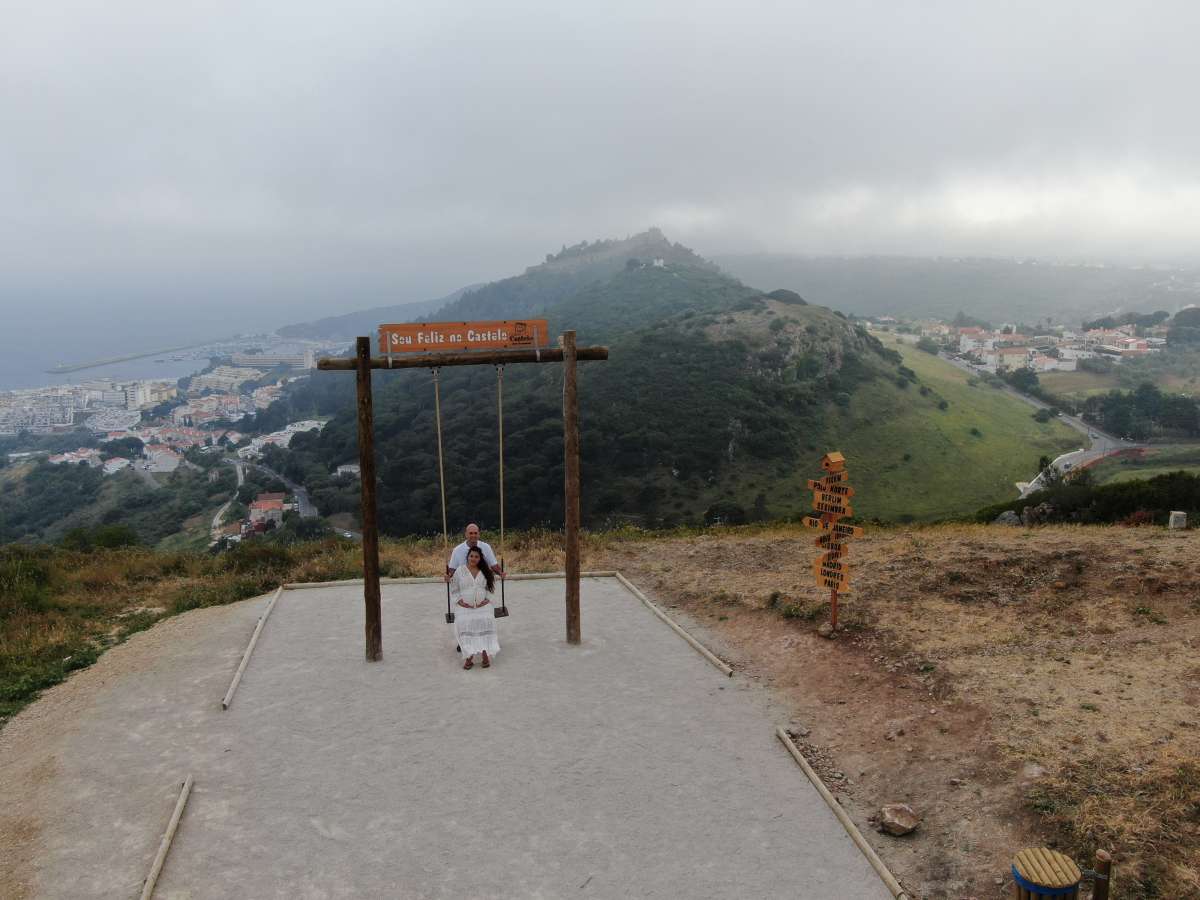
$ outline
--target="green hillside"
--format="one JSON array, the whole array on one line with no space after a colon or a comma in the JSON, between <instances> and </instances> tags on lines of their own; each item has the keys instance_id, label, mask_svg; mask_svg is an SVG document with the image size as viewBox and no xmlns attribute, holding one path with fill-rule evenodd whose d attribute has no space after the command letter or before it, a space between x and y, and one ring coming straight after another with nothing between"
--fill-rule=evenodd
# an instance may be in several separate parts
<instances>
[{"instance_id":1,"label":"green hillside","mask_svg":"<svg viewBox=\"0 0 1200 900\"><path fill-rule=\"evenodd\" d=\"M650 526L801 514L810 502L804 484L824 451L839 448L850 457L859 491L855 511L869 517L926 519L964 513L1013 496L1013 481L1030 478L1038 457L1074 442L1061 426L1035 423L1028 407L985 386L970 387L961 372L930 356L887 346L845 317L784 291L768 295L735 281L692 253L653 231L630 241L572 247L525 274L469 292L436 314L441 319L497 318L535 313L547 316L553 333L574 327L581 343L609 345L610 360L580 366L585 522L594 526L629 521ZM428 371L403 371L375 375L380 518L391 534L427 533L440 527L432 380ZM560 524L562 512L561 370L556 366L520 366L505 374L507 519L511 527ZM441 376L449 519L497 522L494 371L482 368L445 370ZM327 514L356 510L357 485L331 478L332 469L357 457L351 379L325 372L304 384L261 417L264 428L301 413L335 416L320 435L299 435L288 452L271 451L270 464L309 486L315 503Z\"/></svg>"},{"instance_id":2,"label":"green hillside","mask_svg":"<svg viewBox=\"0 0 1200 900\"><path fill-rule=\"evenodd\" d=\"M1193 474L1200 474L1200 443L1172 445L1168 444L1149 448L1136 457L1127 456L1103 461L1091 470L1096 481L1102 484L1142 480L1179 471L1184 471Z\"/></svg>"},{"instance_id":3,"label":"green hillside","mask_svg":"<svg viewBox=\"0 0 1200 900\"><path fill-rule=\"evenodd\" d=\"M859 515L895 520L911 516L919 521L950 517L1016 496L1014 483L1034 477L1040 455L1054 456L1080 446L1081 435L1056 421L1037 423L1031 407L987 385L941 359L907 345L897 344L906 365L916 372L920 384L930 392L922 397L919 388L900 389L885 383L868 392L858 392L847 409L831 421L831 435L849 460L858 492L854 509ZM944 410L938 406L942 399L948 404Z\"/></svg>"}]
</instances>

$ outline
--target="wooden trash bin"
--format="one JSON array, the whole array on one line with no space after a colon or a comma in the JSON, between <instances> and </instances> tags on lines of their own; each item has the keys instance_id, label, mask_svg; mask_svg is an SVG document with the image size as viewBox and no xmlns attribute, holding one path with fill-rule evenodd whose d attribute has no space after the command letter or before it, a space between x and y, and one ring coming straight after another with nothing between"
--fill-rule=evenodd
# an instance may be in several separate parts
<instances>
[{"instance_id":1,"label":"wooden trash bin","mask_svg":"<svg viewBox=\"0 0 1200 900\"><path fill-rule=\"evenodd\" d=\"M1053 897L1065 900L1078 900L1082 872L1073 860L1061 853L1049 849L1040 848L1022 850L1017 855L1012 865L1015 900L1034 900Z\"/></svg>"}]
</instances>

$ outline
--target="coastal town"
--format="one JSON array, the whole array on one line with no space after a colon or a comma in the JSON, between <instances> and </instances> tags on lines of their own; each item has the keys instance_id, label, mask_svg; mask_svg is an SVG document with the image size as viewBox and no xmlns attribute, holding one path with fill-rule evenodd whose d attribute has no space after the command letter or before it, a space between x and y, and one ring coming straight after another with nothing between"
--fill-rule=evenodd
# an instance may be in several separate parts
<instances>
[{"instance_id":1,"label":"coastal town","mask_svg":"<svg viewBox=\"0 0 1200 900\"><path fill-rule=\"evenodd\" d=\"M111 477L131 470L153 489L163 483L153 479L187 468L201 473L206 458L235 464L241 488L245 468L259 463L268 447L288 448L297 434L321 430L325 421L314 419L295 421L266 433L242 423L280 399L288 384L307 377L315 370L316 358L345 349L331 344L284 342L261 338L236 345L231 352L209 358L201 372L175 380L155 378L125 379L97 377L75 383L0 392L0 436L29 435L40 442L7 452L5 462L12 464L43 462L52 466L83 465ZM282 525L284 512L295 511L308 518L317 514L302 488L289 485L289 492L267 491L241 505L233 497L219 512L212 523L212 541L236 542ZM45 441L57 436L80 435L80 445L46 449ZM210 482L219 471L208 464Z\"/></svg>"},{"instance_id":2,"label":"coastal town","mask_svg":"<svg viewBox=\"0 0 1200 900\"><path fill-rule=\"evenodd\" d=\"M173 358L176 363L195 358L198 373L181 379L96 377L76 382L0 391L0 436L21 434L51 434L85 427L97 435L135 428L144 422L168 419L175 424L200 426L221 421L234 422L267 407L278 398L284 384L313 371L318 357L344 350L340 344L286 341L268 336L252 336L239 341L199 349L190 356ZM168 360L145 361L146 371Z\"/></svg>"},{"instance_id":3,"label":"coastal town","mask_svg":"<svg viewBox=\"0 0 1200 900\"><path fill-rule=\"evenodd\" d=\"M1077 331L1066 328L1057 328L1041 333L1026 333L1020 324L1003 324L996 329L973 325L956 325L937 320L906 321L889 316L868 319L872 330L895 333L896 339L915 345L923 339L933 342L939 351L962 358L976 367L994 374L1022 369L1038 372L1075 371L1081 360L1101 358L1114 363L1160 351L1166 346L1168 329L1165 325L1139 326L1131 323L1110 328L1100 327Z\"/></svg>"}]
</instances>

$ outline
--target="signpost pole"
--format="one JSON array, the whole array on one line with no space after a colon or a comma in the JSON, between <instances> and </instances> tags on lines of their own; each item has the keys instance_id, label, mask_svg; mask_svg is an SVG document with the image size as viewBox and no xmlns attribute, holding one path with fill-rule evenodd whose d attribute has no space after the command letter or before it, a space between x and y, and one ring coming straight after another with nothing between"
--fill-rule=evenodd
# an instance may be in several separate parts
<instances>
[{"instance_id":1,"label":"signpost pole","mask_svg":"<svg viewBox=\"0 0 1200 900\"><path fill-rule=\"evenodd\" d=\"M365 656L367 661L378 661L382 659L381 607L376 495L371 359L369 337L358 337L356 343L357 418L360 465L362 537L363 555L365 617Z\"/></svg>"},{"instance_id":2,"label":"signpost pole","mask_svg":"<svg viewBox=\"0 0 1200 900\"><path fill-rule=\"evenodd\" d=\"M581 644L580 597L580 553L579 540L580 518L580 486L578 400L576 350L576 332L567 330L562 336L564 375L564 425L565 481L564 485L565 521L566 633L568 644Z\"/></svg>"},{"instance_id":3,"label":"signpost pole","mask_svg":"<svg viewBox=\"0 0 1200 900\"><path fill-rule=\"evenodd\" d=\"M848 481L849 475L843 455L839 452L831 452L823 457L821 464L827 474L820 479L807 481L808 487L814 491L813 507L820 517L811 516L804 519L805 526L821 530L822 534L817 539L816 544L823 552L814 565L814 571L818 584L830 588L830 636L834 635L838 627L838 606L839 592L849 592L848 579L847 542L853 538L862 536L862 527L843 524L838 520L853 514L849 501L856 493Z\"/></svg>"}]
</instances>

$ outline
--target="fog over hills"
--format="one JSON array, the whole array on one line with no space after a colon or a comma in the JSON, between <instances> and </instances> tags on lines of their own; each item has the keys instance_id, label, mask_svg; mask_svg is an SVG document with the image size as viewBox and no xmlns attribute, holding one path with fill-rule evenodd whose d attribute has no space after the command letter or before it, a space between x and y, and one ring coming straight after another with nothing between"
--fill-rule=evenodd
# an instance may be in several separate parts
<instances>
[{"instance_id":1,"label":"fog over hills","mask_svg":"<svg viewBox=\"0 0 1200 900\"><path fill-rule=\"evenodd\" d=\"M857 257L772 254L715 255L714 259L725 271L749 284L781 286L799 291L809 300L847 313L952 319L959 311L981 320L1039 322L1047 317L1070 324L1112 312L1164 310L1173 313L1186 306L1200 303L1200 269L1069 264L1032 260L971 258Z\"/></svg>"}]
</instances>

